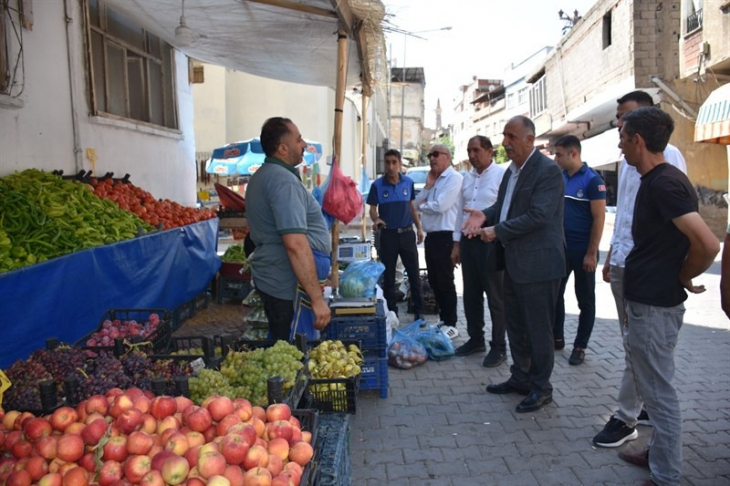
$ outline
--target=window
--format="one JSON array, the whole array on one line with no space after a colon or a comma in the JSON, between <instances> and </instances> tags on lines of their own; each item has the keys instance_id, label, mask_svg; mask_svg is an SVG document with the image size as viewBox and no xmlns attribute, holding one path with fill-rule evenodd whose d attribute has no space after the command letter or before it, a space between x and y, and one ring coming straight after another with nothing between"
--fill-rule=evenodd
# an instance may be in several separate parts
<instances>
[{"instance_id":1,"label":"window","mask_svg":"<svg viewBox=\"0 0 730 486\"><path fill-rule=\"evenodd\" d=\"M511 93L507 95L507 108L513 108L515 105L515 93Z\"/></svg>"},{"instance_id":2,"label":"window","mask_svg":"<svg viewBox=\"0 0 730 486\"><path fill-rule=\"evenodd\" d=\"M531 119L535 117L547 109L546 82L546 78L544 74L535 83L530 86L529 97L529 110Z\"/></svg>"},{"instance_id":3,"label":"window","mask_svg":"<svg viewBox=\"0 0 730 486\"><path fill-rule=\"evenodd\" d=\"M106 5L103 0L87 0L87 30L89 50L90 86L93 113L113 115L175 129L177 125L174 78L175 68L173 50L171 46L153 34L136 25L127 18Z\"/></svg>"},{"instance_id":4,"label":"window","mask_svg":"<svg viewBox=\"0 0 730 486\"><path fill-rule=\"evenodd\" d=\"M684 6L685 20L685 33L690 33L701 28L703 24L703 9L702 0L685 0Z\"/></svg>"},{"instance_id":5,"label":"window","mask_svg":"<svg viewBox=\"0 0 730 486\"><path fill-rule=\"evenodd\" d=\"M523 87L525 88L521 88L518 92L517 99L517 104L520 105L526 102L527 100L528 87Z\"/></svg>"},{"instance_id":6,"label":"window","mask_svg":"<svg viewBox=\"0 0 730 486\"><path fill-rule=\"evenodd\" d=\"M603 16L603 26L602 30L603 36L603 49L608 48L612 43L612 32L611 34L612 26L612 14L610 10Z\"/></svg>"}]
</instances>

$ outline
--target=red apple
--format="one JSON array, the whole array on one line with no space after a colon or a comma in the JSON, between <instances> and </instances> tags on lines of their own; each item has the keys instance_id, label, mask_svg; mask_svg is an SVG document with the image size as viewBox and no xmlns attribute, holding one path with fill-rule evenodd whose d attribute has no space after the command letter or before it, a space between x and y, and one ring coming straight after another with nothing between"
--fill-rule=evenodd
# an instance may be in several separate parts
<instances>
[{"instance_id":1,"label":"red apple","mask_svg":"<svg viewBox=\"0 0 730 486\"><path fill-rule=\"evenodd\" d=\"M206 407L215 421L220 421L226 416L234 413L234 407L233 402L230 398L223 396L217 396L212 400L208 403L207 407Z\"/></svg>"},{"instance_id":2,"label":"red apple","mask_svg":"<svg viewBox=\"0 0 730 486\"><path fill-rule=\"evenodd\" d=\"M54 430L63 432L72 423L76 422L79 419L78 414L74 408L66 406L64 406L55 410L51 416L50 422Z\"/></svg>"},{"instance_id":3,"label":"red apple","mask_svg":"<svg viewBox=\"0 0 730 486\"><path fill-rule=\"evenodd\" d=\"M166 430L172 428L179 430L181 426L180 421L176 417L172 416L168 416L158 422L157 431L158 434L162 434Z\"/></svg>"},{"instance_id":4,"label":"red apple","mask_svg":"<svg viewBox=\"0 0 730 486\"><path fill-rule=\"evenodd\" d=\"M184 455L185 459L189 462L191 468L196 467L200 456L200 450L202 446L200 445L189 448Z\"/></svg>"},{"instance_id":5,"label":"red apple","mask_svg":"<svg viewBox=\"0 0 730 486\"><path fill-rule=\"evenodd\" d=\"M84 469L75 465L64 473L62 473L63 477L63 486L88 486L89 482L89 473Z\"/></svg>"},{"instance_id":6,"label":"red apple","mask_svg":"<svg viewBox=\"0 0 730 486\"><path fill-rule=\"evenodd\" d=\"M170 457L174 456L175 454L169 451L162 451L152 456L151 464L151 468L154 470L161 471L162 466L165 461Z\"/></svg>"},{"instance_id":7,"label":"red apple","mask_svg":"<svg viewBox=\"0 0 730 486\"><path fill-rule=\"evenodd\" d=\"M265 469L268 464L269 454L266 448L262 447L258 445L253 445L255 446L250 447L246 457L243 464L244 469L248 471L253 468L260 467Z\"/></svg>"},{"instance_id":8,"label":"red apple","mask_svg":"<svg viewBox=\"0 0 730 486\"><path fill-rule=\"evenodd\" d=\"M223 475L216 475L209 478L208 477L207 486L231 486L231 484L229 480Z\"/></svg>"},{"instance_id":9,"label":"red apple","mask_svg":"<svg viewBox=\"0 0 730 486\"><path fill-rule=\"evenodd\" d=\"M47 460L53 460L57 455L57 440L58 440L56 436L51 436L47 437L43 437L36 442L33 447L36 453L41 457Z\"/></svg>"},{"instance_id":10,"label":"red apple","mask_svg":"<svg viewBox=\"0 0 730 486\"><path fill-rule=\"evenodd\" d=\"M206 442L211 442L216 436L216 431L217 433L216 427L215 425L211 425L210 427L203 432L203 434L206 440Z\"/></svg>"},{"instance_id":11,"label":"red apple","mask_svg":"<svg viewBox=\"0 0 730 486\"><path fill-rule=\"evenodd\" d=\"M248 453L250 446L247 440L243 436L236 434L228 434L223 437L220 443L220 451L223 455L228 463L229 464L238 465L243 463Z\"/></svg>"},{"instance_id":12,"label":"red apple","mask_svg":"<svg viewBox=\"0 0 730 486\"><path fill-rule=\"evenodd\" d=\"M103 418L99 418L90 423L82 430L80 435L83 440L83 442L89 445L97 445L107 431L109 425Z\"/></svg>"},{"instance_id":13,"label":"red apple","mask_svg":"<svg viewBox=\"0 0 730 486\"><path fill-rule=\"evenodd\" d=\"M172 454L170 458L169 456L163 463L160 471L165 482L173 486L182 483L187 477L190 470L188 462L183 457Z\"/></svg>"},{"instance_id":14,"label":"red apple","mask_svg":"<svg viewBox=\"0 0 730 486\"><path fill-rule=\"evenodd\" d=\"M3 418L2 423L6 430L13 430L15 421L22 413L16 410L11 410L6 412Z\"/></svg>"},{"instance_id":15,"label":"red apple","mask_svg":"<svg viewBox=\"0 0 730 486\"><path fill-rule=\"evenodd\" d=\"M68 425L64 432L66 434L73 434L80 435L83 430L86 426L88 424L81 422L77 421Z\"/></svg>"},{"instance_id":16,"label":"red apple","mask_svg":"<svg viewBox=\"0 0 730 486\"><path fill-rule=\"evenodd\" d=\"M253 406L252 408L253 416L257 418L263 422L266 422L266 411L263 407L259 406Z\"/></svg>"},{"instance_id":17,"label":"red apple","mask_svg":"<svg viewBox=\"0 0 730 486\"><path fill-rule=\"evenodd\" d=\"M134 397L133 399L134 407L144 414L150 412L151 403L151 399L143 395L142 396Z\"/></svg>"},{"instance_id":18,"label":"red apple","mask_svg":"<svg viewBox=\"0 0 730 486\"><path fill-rule=\"evenodd\" d=\"M291 416L291 409L288 405L284 404L271 404L266 410L266 422L273 422L279 420L288 421Z\"/></svg>"},{"instance_id":19,"label":"red apple","mask_svg":"<svg viewBox=\"0 0 730 486\"><path fill-rule=\"evenodd\" d=\"M292 436L290 440L289 441L290 446L291 446L297 442L302 441L303 439L302 431L297 427L292 427Z\"/></svg>"},{"instance_id":20,"label":"red apple","mask_svg":"<svg viewBox=\"0 0 730 486\"><path fill-rule=\"evenodd\" d=\"M122 389L118 387L114 387L109 390L105 393L105 397L107 397L107 399L112 399L121 394L125 392Z\"/></svg>"},{"instance_id":21,"label":"red apple","mask_svg":"<svg viewBox=\"0 0 730 486\"><path fill-rule=\"evenodd\" d=\"M302 429L301 428L301 424L299 420L296 416L292 415L288 421L291 423L293 427Z\"/></svg>"},{"instance_id":22,"label":"red apple","mask_svg":"<svg viewBox=\"0 0 730 486\"><path fill-rule=\"evenodd\" d=\"M253 425L241 423L242 424L236 424L232 426L228 429L228 434L233 434L241 436L250 446L254 444L258 436L256 430Z\"/></svg>"},{"instance_id":23,"label":"red apple","mask_svg":"<svg viewBox=\"0 0 730 486\"><path fill-rule=\"evenodd\" d=\"M276 476L272 478L271 486L295 486L291 476L286 476L282 474Z\"/></svg>"},{"instance_id":24,"label":"red apple","mask_svg":"<svg viewBox=\"0 0 730 486\"><path fill-rule=\"evenodd\" d=\"M211 426L213 419L210 413L207 409L195 405L191 405L182 412L182 422L192 430L202 433Z\"/></svg>"},{"instance_id":25,"label":"red apple","mask_svg":"<svg viewBox=\"0 0 730 486\"><path fill-rule=\"evenodd\" d=\"M243 486L243 479L244 473L240 466L234 465L228 465L225 470L223 474L229 481L231 486Z\"/></svg>"},{"instance_id":26,"label":"red apple","mask_svg":"<svg viewBox=\"0 0 730 486\"><path fill-rule=\"evenodd\" d=\"M234 412L237 415L245 422L250 420L253 416L253 410L252 405L247 399L243 398L237 398L233 400Z\"/></svg>"},{"instance_id":27,"label":"red apple","mask_svg":"<svg viewBox=\"0 0 730 486\"><path fill-rule=\"evenodd\" d=\"M154 439L147 433L140 431L134 431L127 437L127 448L129 453L135 455L145 455L149 453L154 444Z\"/></svg>"},{"instance_id":28,"label":"red apple","mask_svg":"<svg viewBox=\"0 0 730 486\"><path fill-rule=\"evenodd\" d=\"M143 424L140 430L146 433L151 435L156 434L158 423L156 419L152 415L148 413L143 413Z\"/></svg>"},{"instance_id":29,"label":"red apple","mask_svg":"<svg viewBox=\"0 0 730 486\"><path fill-rule=\"evenodd\" d=\"M132 409L134 406L132 399L129 395L122 393L112 398L111 404L108 409L108 414L114 418L116 418L126 411Z\"/></svg>"},{"instance_id":30,"label":"red apple","mask_svg":"<svg viewBox=\"0 0 730 486\"><path fill-rule=\"evenodd\" d=\"M301 431L303 441L311 444L312 437L312 433L309 431Z\"/></svg>"},{"instance_id":31,"label":"red apple","mask_svg":"<svg viewBox=\"0 0 730 486\"><path fill-rule=\"evenodd\" d=\"M216 475L222 475L227 465L226 463L226 459L220 452L209 452L199 456L197 467L199 475L206 479Z\"/></svg>"},{"instance_id":32,"label":"red apple","mask_svg":"<svg viewBox=\"0 0 730 486\"><path fill-rule=\"evenodd\" d=\"M290 422L282 420L275 420L277 421L266 423L266 434L269 440L277 438L284 438L287 442L291 440L293 432L293 428Z\"/></svg>"},{"instance_id":33,"label":"red apple","mask_svg":"<svg viewBox=\"0 0 730 486\"><path fill-rule=\"evenodd\" d=\"M33 481L37 481L46 474L48 473L48 462L42 457L38 456L34 456L29 458L25 468L30 474L33 480Z\"/></svg>"},{"instance_id":34,"label":"red apple","mask_svg":"<svg viewBox=\"0 0 730 486\"><path fill-rule=\"evenodd\" d=\"M24 424L29 420L35 418L35 417L36 416L29 412L22 412L16 419L14 425L14 429L19 430L23 430Z\"/></svg>"},{"instance_id":35,"label":"red apple","mask_svg":"<svg viewBox=\"0 0 730 486\"><path fill-rule=\"evenodd\" d=\"M165 486L165 482L160 472L156 470L151 470L144 476L140 482L140 486Z\"/></svg>"},{"instance_id":36,"label":"red apple","mask_svg":"<svg viewBox=\"0 0 730 486\"><path fill-rule=\"evenodd\" d=\"M178 455L184 455L190 447L187 437L183 434L179 432L174 432L167 440L164 446L165 450L169 450Z\"/></svg>"},{"instance_id":37,"label":"red apple","mask_svg":"<svg viewBox=\"0 0 730 486\"><path fill-rule=\"evenodd\" d=\"M102 459L105 461L110 460L114 460L121 463L128 457L127 440L125 437L117 436L119 437L110 437L107 443L103 447L103 454Z\"/></svg>"},{"instance_id":38,"label":"red apple","mask_svg":"<svg viewBox=\"0 0 730 486\"><path fill-rule=\"evenodd\" d=\"M278 475L283 471L284 461L278 456L273 454L269 454L269 461L267 467L271 473L273 478Z\"/></svg>"},{"instance_id":39,"label":"red apple","mask_svg":"<svg viewBox=\"0 0 730 486\"><path fill-rule=\"evenodd\" d=\"M25 422L23 428L24 433L29 440L34 441L42 437L50 436L53 431L53 427L49 421L44 418L32 418Z\"/></svg>"},{"instance_id":40,"label":"red apple","mask_svg":"<svg viewBox=\"0 0 730 486\"><path fill-rule=\"evenodd\" d=\"M206 482L198 476L197 477L197 472L194 473L192 469L189 475L187 482L186 481L185 486L206 486Z\"/></svg>"},{"instance_id":41,"label":"red apple","mask_svg":"<svg viewBox=\"0 0 730 486\"><path fill-rule=\"evenodd\" d=\"M33 449L33 444L24 437L22 437L14 443L10 449L11 452L14 457L19 459L30 455Z\"/></svg>"},{"instance_id":42,"label":"red apple","mask_svg":"<svg viewBox=\"0 0 730 486\"><path fill-rule=\"evenodd\" d=\"M244 486L270 486L272 481L272 477L270 471L264 467L256 467L245 472L244 477Z\"/></svg>"},{"instance_id":43,"label":"red apple","mask_svg":"<svg viewBox=\"0 0 730 486\"><path fill-rule=\"evenodd\" d=\"M143 414L138 410L134 408L130 408L119 415L115 422L115 426L124 434L129 434L141 428L143 424ZM125 395L120 395L121 397Z\"/></svg>"},{"instance_id":44,"label":"red apple","mask_svg":"<svg viewBox=\"0 0 730 486\"><path fill-rule=\"evenodd\" d=\"M116 481L121 480L124 475L122 465L118 462L113 460L109 460L104 462L98 473L98 481L100 486L109 486Z\"/></svg>"},{"instance_id":45,"label":"red apple","mask_svg":"<svg viewBox=\"0 0 730 486\"><path fill-rule=\"evenodd\" d=\"M218 423L216 427L216 435L221 436L226 435L229 428L233 425L241 423L241 419L237 415L233 414L228 414L223 417Z\"/></svg>"},{"instance_id":46,"label":"red apple","mask_svg":"<svg viewBox=\"0 0 730 486\"><path fill-rule=\"evenodd\" d=\"M184 412L185 409L189 406L194 404L191 399L188 398L183 396L176 396L175 399L177 407L177 411L180 412Z\"/></svg>"},{"instance_id":47,"label":"red apple","mask_svg":"<svg viewBox=\"0 0 730 486\"><path fill-rule=\"evenodd\" d=\"M20 470L18 471L14 471L9 474L5 481L5 486L30 486L33 480L29 472L25 470Z\"/></svg>"},{"instance_id":48,"label":"red apple","mask_svg":"<svg viewBox=\"0 0 730 486\"><path fill-rule=\"evenodd\" d=\"M150 414L158 420L162 420L165 418L174 414L178 411L177 403L175 399L169 396L157 396L150 403Z\"/></svg>"},{"instance_id":49,"label":"red apple","mask_svg":"<svg viewBox=\"0 0 730 486\"><path fill-rule=\"evenodd\" d=\"M147 396L144 390L141 389L137 387L130 387L124 392L134 399L138 397Z\"/></svg>"},{"instance_id":50,"label":"red apple","mask_svg":"<svg viewBox=\"0 0 730 486\"><path fill-rule=\"evenodd\" d=\"M136 455L128 457L123 466L124 475L127 480L134 484L140 483L144 476L151 471L151 460L149 456L145 455Z\"/></svg>"},{"instance_id":51,"label":"red apple","mask_svg":"<svg viewBox=\"0 0 730 486\"><path fill-rule=\"evenodd\" d=\"M188 439L188 442L191 448L192 447L205 444L206 442L204 435L202 433L191 430L185 433L185 434Z\"/></svg>"},{"instance_id":52,"label":"red apple","mask_svg":"<svg viewBox=\"0 0 730 486\"><path fill-rule=\"evenodd\" d=\"M85 452L81 458L77 463L81 467L85 469L89 472L94 473L97 466L94 451L89 451Z\"/></svg>"},{"instance_id":53,"label":"red apple","mask_svg":"<svg viewBox=\"0 0 730 486\"><path fill-rule=\"evenodd\" d=\"M288 459L290 448L289 444L287 440L283 438L276 438L268 441L268 452L280 458L285 463Z\"/></svg>"},{"instance_id":54,"label":"red apple","mask_svg":"<svg viewBox=\"0 0 730 486\"><path fill-rule=\"evenodd\" d=\"M209 442L201 446L199 453L202 455L209 452L220 452L220 448L218 443L216 442Z\"/></svg>"},{"instance_id":55,"label":"red apple","mask_svg":"<svg viewBox=\"0 0 730 486\"><path fill-rule=\"evenodd\" d=\"M89 414L96 412L102 415L106 415L108 410L108 402L107 398L103 395L93 395L86 400L85 409L86 413Z\"/></svg>"},{"instance_id":56,"label":"red apple","mask_svg":"<svg viewBox=\"0 0 730 486\"><path fill-rule=\"evenodd\" d=\"M265 426L266 428L265 422L256 417L255 416L252 420L252 424L251 424L254 428L257 434L257 437L263 437L265 430Z\"/></svg>"},{"instance_id":57,"label":"red apple","mask_svg":"<svg viewBox=\"0 0 730 486\"><path fill-rule=\"evenodd\" d=\"M48 473L41 478L38 482L38 486L62 486L62 476L58 473Z\"/></svg>"},{"instance_id":58,"label":"red apple","mask_svg":"<svg viewBox=\"0 0 730 486\"><path fill-rule=\"evenodd\" d=\"M295 444L294 445L289 452L289 459L303 467L310 461L314 453L313 448L310 444L302 441Z\"/></svg>"}]
</instances>

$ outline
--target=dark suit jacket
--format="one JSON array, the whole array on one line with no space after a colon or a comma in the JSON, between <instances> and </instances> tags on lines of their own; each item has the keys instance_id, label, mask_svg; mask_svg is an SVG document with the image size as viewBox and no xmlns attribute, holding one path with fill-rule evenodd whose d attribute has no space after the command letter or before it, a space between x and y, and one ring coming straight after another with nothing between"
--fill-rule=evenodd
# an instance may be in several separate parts
<instances>
[{"instance_id":1,"label":"dark suit jacket","mask_svg":"<svg viewBox=\"0 0 730 486\"><path fill-rule=\"evenodd\" d=\"M562 278L566 275L564 245L563 214L564 193L564 181L562 173L556 163L536 150L523 166L515 187L506 221L499 221L509 178L512 174L512 170L507 170L501 183L496 203L483 211L487 218L487 226L494 225L498 241L503 247L504 265L512 280L518 283L530 283Z\"/></svg>"}]
</instances>

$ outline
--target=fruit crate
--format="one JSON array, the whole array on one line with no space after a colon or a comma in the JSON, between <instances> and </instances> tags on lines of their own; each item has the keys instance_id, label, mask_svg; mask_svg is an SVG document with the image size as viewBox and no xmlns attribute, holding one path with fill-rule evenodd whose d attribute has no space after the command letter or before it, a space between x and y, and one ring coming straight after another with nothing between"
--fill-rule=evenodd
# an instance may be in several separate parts
<instances>
[{"instance_id":1,"label":"fruit crate","mask_svg":"<svg viewBox=\"0 0 730 486\"><path fill-rule=\"evenodd\" d=\"M357 395L359 388L360 378L361 374L356 376L347 378L323 379L310 379L306 391L303 398L303 402L309 407L319 410L320 412L329 413L333 412L354 414L356 410Z\"/></svg>"},{"instance_id":2,"label":"fruit crate","mask_svg":"<svg viewBox=\"0 0 730 486\"><path fill-rule=\"evenodd\" d=\"M217 283L217 289L216 302L220 304L223 299L231 299L241 301L248 295L251 289L250 281L238 279L231 279L219 276Z\"/></svg>"},{"instance_id":3,"label":"fruit crate","mask_svg":"<svg viewBox=\"0 0 730 486\"><path fill-rule=\"evenodd\" d=\"M297 418L300 422L301 430L312 432L311 443L314 451L314 455L303 471L300 482L300 486L314 486L318 473L318 455L320 439L319 438L319 411L311 409L293 409L291 412L293 416Z\"/></svg>"},{"instance_id":4,"label":"fruit crate","mask_svg":"<svg viewBox=\"0 0 730 486\"><path fill-rule=\"evenodd\" d=\"M247 272L241 273L240 271L243 267L244 263L227 262L223 261L219 270L219 276L223 278L234 280L243 280L250 281L251 277L251 273Z\"/></svg>"},{"instance_id":5,"label":"fruit crate","mask_svg":"<svg viewBox=\"0 0 730 486\"><path fill-rule=\"evenodd\" d=\"M376 390L380 392L380 398L387 398L388 394L389 380L387 358L369 357L365 357L364 362L361 367L362 374L361 375L360 390Z\"/></svg>"},{"instance_id":6,"label":"fruit crate","mask_svg":"<svg viewBox=\"0 0 730 486\"><path fill-rule=\"evenodd\" d=\"M212 294L206 291L202 293L175 308L172 313L172 330L173 332L180 328L183 322L197 314L201 310L207 308L212 299Z\"/></svg>"},{"instance_id":7,"label":"fruit crate","mask_svg":"<svg viewBox=\"0 0 730 486\"><path fill-rule=\"evenodd\" d=\"M173 359L184 359L192 361L201 358L204 360L206 368L217 369L231 347L235 341L233 337L229 335L222 335L220 336L185 336L179 337L173 336L169 347L164 356ZM202 349L202 354L185 352L193 349ZM218 351L219 346L221 348L219 353ZM155 357L164 357L158 355Z\"/></svg>"},{"instance_id":8,"label":"fruit crate","mask_svg":"<svg viewBox=\"0 0 730 486\"><path fill-rule=\"evenodd\" d=\"M96 329L83 337L74 344L73 346L97 352L104 351L114 352L114 345L104 346L87 346L86 343L95 332L101 331L106 320L113 321L117 320L122 321L135 321L139 323L146 323L152 314L157 314L159 317L159 323L157 327L153 332L146 336L136 336L126 339L133 343L148 341L152 343L153 350L158 353L166 351L170 344L172 332L172 320L171 313L165 309L111 309L105 313Z\"/></svg>"},{"instance_id":9,"label":"fruit crate","mask_svg":"<svg viewBox=\"0 0 730 486\"><path fill-rule=\"evenodd\" d=\"M318 475L314 484L318 486L350 486L352 482L352 473L350 447L350 415L341 413L333 413L331 414L323 414L319 417L318 438Z\"/></svg>"},{"instance_id":10,"label":"fruit crate","mask_svg":"<svg viewBox=\"0 0 730 486\"><path fill-rule=\"evenodd\" d=\"M339 316L333 317L326 329L321 334L321 339L326 340L357 341L361 342L361 349L364 355L373 350L385 350L386 346L386 329L385 318L382 301L379 300L376 305L376 314L371 314Z\"/></svg>"}]
</instances>

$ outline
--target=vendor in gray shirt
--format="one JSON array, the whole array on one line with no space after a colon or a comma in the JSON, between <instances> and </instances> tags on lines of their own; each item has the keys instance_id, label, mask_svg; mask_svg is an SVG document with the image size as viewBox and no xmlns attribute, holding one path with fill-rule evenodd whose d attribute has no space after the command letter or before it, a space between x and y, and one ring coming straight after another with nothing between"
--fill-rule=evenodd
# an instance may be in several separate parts
<instances>
[{"instance_id":1,"label":"vendor in gray shirt","mask_svg":"<svg viewBox=\"0 0 730 486\"><path fill-rule=\"evenodd\" d=\"M330 310L323 297L321 283L326 277L330 267L331 239L319 205L302 183L295 167L301 163L306 145L296 125L287 118L276 117L265 121L259 138L266 157L265 162L252 176L246 191L246 212L251 237L256 246L252 261L252 273L255 286L261 295L270 330L269 338L289 340L297 333L305 333L309 340L317 339L319 330L325 329L330 320Z\"/></svg>"}]
</instances>

